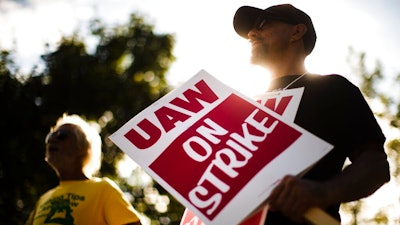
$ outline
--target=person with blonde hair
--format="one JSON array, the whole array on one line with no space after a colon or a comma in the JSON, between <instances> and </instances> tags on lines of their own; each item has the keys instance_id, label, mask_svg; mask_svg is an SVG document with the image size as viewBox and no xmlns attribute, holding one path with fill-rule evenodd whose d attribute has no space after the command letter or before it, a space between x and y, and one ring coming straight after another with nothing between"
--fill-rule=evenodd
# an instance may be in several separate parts
<instances>
[{"instance_id":1,"label":"person with blonde hair","mask_svg":"<svg viewBox=\"0 0 400 225\"><path fill-rule=\"evenodd\" d=\"M77 225L85 225L90 224L103 225L121 225L125 224L134 225L141 225L140 219L138 213L124 196L117 184L108 178L95 177L101 166L101 161L102 157L101 152L102 141L98 131L93 125L78 115L70 115L64 114L51 129L45 140L46 146L45 161L53 168L59 179L59 185L43 194L38 201L34 209L26 222L26 225L52 224Z\"/></svg>"}]
</instances>

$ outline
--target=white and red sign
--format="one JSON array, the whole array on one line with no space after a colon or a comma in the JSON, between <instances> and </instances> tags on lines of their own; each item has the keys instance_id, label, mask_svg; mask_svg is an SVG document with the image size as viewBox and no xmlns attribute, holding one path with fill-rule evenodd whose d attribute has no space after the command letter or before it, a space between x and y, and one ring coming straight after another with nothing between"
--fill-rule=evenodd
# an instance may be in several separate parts
<instances>
[{"instance_id":1,"label":"white and red sign","mask_svg":"<svg viewBox=\"0 0 400 225\"><path fill-rule=\"evenodd\" d=\"M267 215L268 208L269 207L265 206L256 213L255 213L247 218L242 222L241 221L240 225L264 225L265 220ZM187 209L185 209L180 225L205 225L194 213Z\"/></svg>"},{"instance_id":2,"label":"white and red sign","mask_svg":"<svg viewBox=\"0 0 400 225\"><path fill-rule=\"evenodd\" d=\"M265 220L267 215L268 207L269 206L265 206L259 210L255 213L251 215L239 224L240 225L264 225ZM183 215L180 225L206 225L192 212L188 209L186 208Z\"/></svg>"},{"instance_id":3,"label":"white and red sign","mask_svg":"<svg viewBox=\"0 0 400 225\"><path fill-rule=\"evenodd\" d=\"M304 91L304 87L299 87L301 88L297 88L279 91L272 92L268 92L262 95L256 96L255 100L269 109L280 115L283 120L293 122L297 113L297 110L300 104L301 98Z\"/></svg>"},{"instance_id":4,"label":"white and red sign","mask_svg":"<svg viewBox=\"0 0 400 225\"><path fill-rule=\"evenodd\" d=\"M260 205L268 196L272 188L280 178L287 174L298 174L316 162L332 149L331 145L284 118L284 113L276 113L266 104L260 104L225 85L204 71L201 71L186 83L168 94L144 110L129 121L109 138L127 154L161 185L207 225L222 224L238 224Z\"/></svg>"}]
</instances>

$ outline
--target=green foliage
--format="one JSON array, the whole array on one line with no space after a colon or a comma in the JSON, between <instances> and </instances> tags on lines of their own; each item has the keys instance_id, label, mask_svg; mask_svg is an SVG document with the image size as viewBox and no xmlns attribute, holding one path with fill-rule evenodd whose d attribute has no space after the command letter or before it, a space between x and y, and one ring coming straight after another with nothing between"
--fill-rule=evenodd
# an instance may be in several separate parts
<instances>
[{"instance_id":1,"label":"green foliage","mask_svg":"<svg viewBox=\"0 0 400 225\"><path fill-rule=\"evenodd\" d=\"M364 204L365 203L361 200L357 201L356 201L341 205L341 210L344 211L350 215L351 219L348 225L355 225L359 224L359 219L360 221L359 215L360 217L360 211Z\"/></svg>"},{"instance_id":2,"label":"green foliage","mask_svg":"<svg viewBox=\"0 0 400 225\"><path fill-rule=\"evenodd\" d=\"M91 23L91 40L97 40L97 44L92 52L88 52L85 40L76 34L62 39L55 50L42 55L45 69L38 72L34 70L29 74L19 74L19 70L12 57L12 52L6 51L1 52L0 67L0 98L2 106L0 113L2 120L1 127L3 131L1 136L2 154L0 161L0 224L23 224L39 196L49 189L57 185L58 180L54 173L44 160L44 139L49 129L64 112L81 115L90 120L98 122L102 129L104 159L101 174L123 182L116 172L116 164L123 154L119 149L108 140L108 136L139 112L170 90L165 75L174 59L172 52L174 37L168 34L154 34L152 26L145 23L143 18L131 14L129 23L110 28L96 20ZM179 217L183 210L180 204L170 204L170 210L161 216L154 210L146 211L155 222L161 217ZM128 191L136 191L132 202L135 206L144 200L143 187L133 187L126 184L122 188ZM179 224L177 218L173 224ZM162 188L155 186L162 192Z\"/></svg>"},{"instance_id":3,"label":"green foliage","mask_svg":"<svg viewBox=\"0 0 400 225\"><path fill-rule=\"evenodd\" d=\"M400 88L398 81L400 80L400 74L395 77L383 74L383 68L380 61L377 60L373 68L368 68L366 61L366 54L362 52L360 53L355 52L352 48L350 48L349 61L350 65L353 70L353 73L359 81L358 85L370 104L374 106L380 106L376 108L371 107L378 119L389 125L389 131L385 132L400 132L400 100L398 95ZM380 210L375 213L375 215L363 215L362 213L365 206L366 206L365 199L364 199L342 205L341 210L346 214L351 216L351 222L347 225L368 224L398 224L400 217L397 215L388 215L386 210L392 206L382 206ZM391 179L398 183L399 181L398 176L400 173L400 138L398 137L387 140L385 148L391 167ZM395 199L399 199L398 195Z\"/></svg>"}]
</instances>

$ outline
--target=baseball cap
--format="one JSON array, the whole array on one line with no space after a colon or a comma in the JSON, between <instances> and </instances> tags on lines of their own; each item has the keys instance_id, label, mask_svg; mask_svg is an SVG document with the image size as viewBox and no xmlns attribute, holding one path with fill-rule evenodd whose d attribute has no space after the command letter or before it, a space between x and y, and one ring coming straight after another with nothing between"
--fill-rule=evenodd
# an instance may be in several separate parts
<instances>
[{"instance_id":1,"label":"baseball cap","mask_svg":"<svg viewBox=\"0 0 400 225\"><path fill-rule=\"evenodd\" d=\"M266 19L281 21L286 23L295 25L298 24L303 24L307 27L307 31L303 37L304 47L305 45L305 51L307 55L311 53L315 45L316 39L316 35L314 27L311 18L304 12L290 4L281 4L272 6L263 10L255 7L247 6L243 6L239 8L236 12L234 16L233 25L235 30L238 34L244 38L248 39L248 32L252 29L263 20Z\"/></svg>"}]
</instances>

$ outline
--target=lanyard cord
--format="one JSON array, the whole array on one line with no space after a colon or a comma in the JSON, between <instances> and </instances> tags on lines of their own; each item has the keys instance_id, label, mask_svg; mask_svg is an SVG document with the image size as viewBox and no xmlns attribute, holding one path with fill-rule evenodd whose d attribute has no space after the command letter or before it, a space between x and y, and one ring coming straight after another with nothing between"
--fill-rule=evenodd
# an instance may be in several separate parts
<instances>
[{"instance_id":1,"label":"lanyard cord","mask_svg":"<svg viewBox=\"0 0 400 225\"><path fill-rule=\"evenodd\" d=\"M280 90L286 90L288 88L297 81L307 74L307 72L305 72L293 81L287 85L287 86Z\"/></svg>"}]
</instances>

